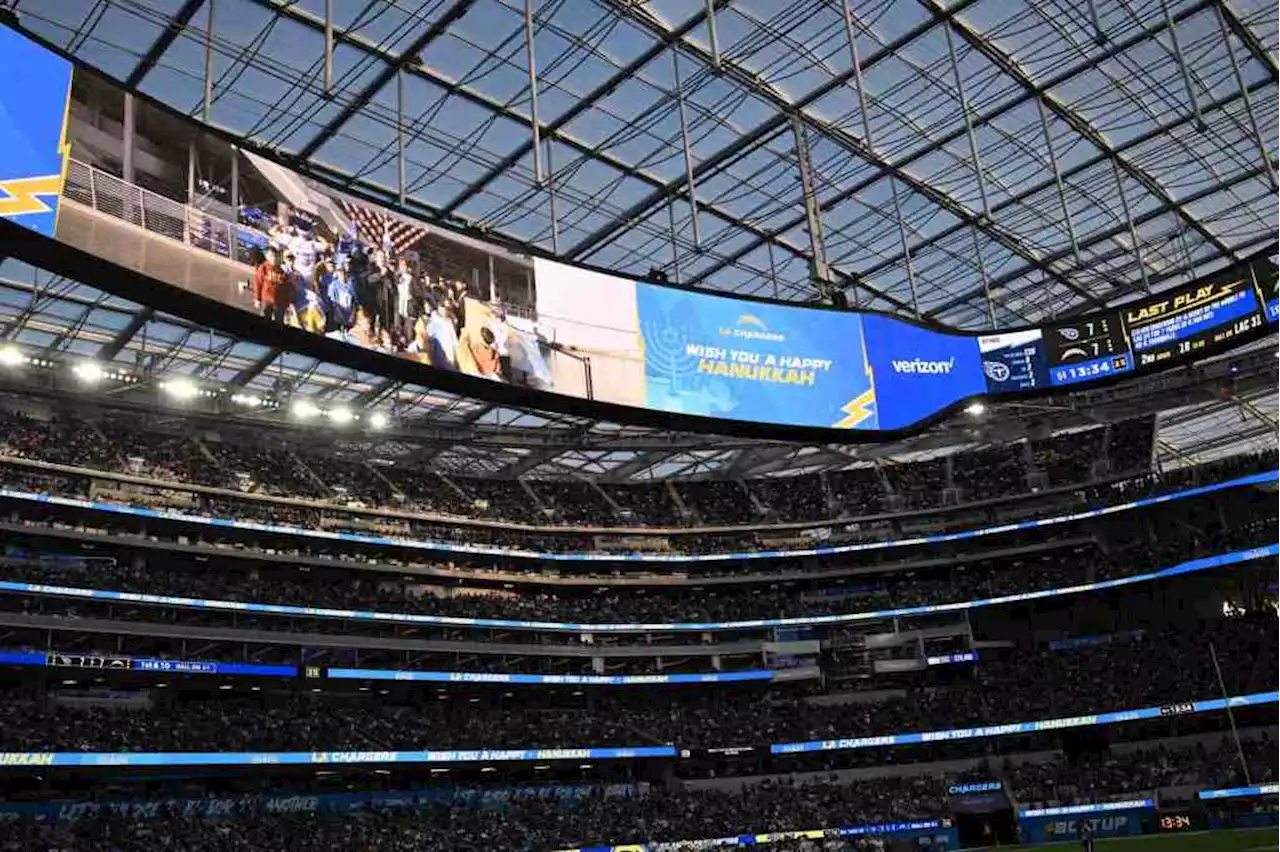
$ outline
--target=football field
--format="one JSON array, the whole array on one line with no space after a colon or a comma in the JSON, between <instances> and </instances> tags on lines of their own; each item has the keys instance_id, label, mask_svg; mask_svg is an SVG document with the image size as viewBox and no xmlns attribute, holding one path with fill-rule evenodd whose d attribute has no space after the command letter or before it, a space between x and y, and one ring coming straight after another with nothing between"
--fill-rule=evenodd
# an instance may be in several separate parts
<instances>
[{"instance_id":1,"label":"football field","mask_svg":"<svg viewBox=\"0 0 1280 852\"><path fill-rule=\"evenodd\" d=\"M1268 828L1194 832L1185 834L1159 835L1105 839L1095 841L1096 852L1263 852L1280 849L1276 827ZM1079 841L1047 844L1019 848L1068 850L1080 848Z\"/></svg>"}]
</instances>

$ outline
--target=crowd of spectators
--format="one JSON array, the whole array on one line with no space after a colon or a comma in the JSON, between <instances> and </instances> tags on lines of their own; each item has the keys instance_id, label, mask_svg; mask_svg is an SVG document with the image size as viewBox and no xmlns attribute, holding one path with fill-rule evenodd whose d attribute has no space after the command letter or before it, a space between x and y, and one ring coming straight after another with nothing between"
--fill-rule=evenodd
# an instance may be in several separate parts
<instances>
[{"instance_id":1,"label":"crowd of spectators","mask_svg":"<svg viewBox=\"0 0 1280 852\"><path fill-rule=\"evenodd\" d=\"M6 559L0 579L129 592L317 607L403 612L473 618L601 623L630 622L693 622L824 615L973 599L982 596L1054 587L1085 579L1084 566L1098 568L1101 555L1093 544L1078 544L1011 557L973 557L918 577L916 571L864 578L856 586L829 590L840 594L807 593L804 589L726 586L692 594L684 587L665 590L587 589L577 593L470 589L464 592L389 575L356 580L338 573L302 574L292 571L236 570L233 564L215 569L159 557L146 564L119 562L109 563L39 558ZM1148 561L1130 559L1112 566L1117 574L1149 568Z\"/></svg>"},{"instance_id":2,"label":"crowd of spectators","mask_svg":"<svg viewBox=\"0 0 1280 852\"><path fill-rule=\"evenodd\" d=\"M943 818L949 816L947 785L954 780L1002 778L1020 807L1103 801L1143 794L1171 785L1189 785L1197 789L1229 785L1238 771L1235 746L1225 739L1218 747L1149 745L1142 748L1034 762L1005 761L998 768L987 764L955 777L923 767L917 775L852 778L821 775L805 779L771 776L739 787L642 785L629 789L581 788L516 788L501 796L471 797L465 788L448 798L405 791L397 808L369 805L355 812L287 813L264 808L258 799L244 798L215 819L173 806L145 820L123 809L99 809L72 821L42 823L26 818L6 821L0 852L116 850L120 852L150 852L158 848L211 852L288 849L292 852L359 850L439 850L443 852L487 852L496 848L550 851L599 844L674 843L683 840ZM1265 738L1242 741L1258 784L1275 777L1275 744ZM916 849L887 838L824 841L803 846L779 844L769 848L843 850Z\"/></svg>"},{"instance_id":3,"label":"crowd of spectators","mask_svg":"<svg viewBox=\"0 0 1280 852\"><path fill-rule=\"evenodd\" d=\"M509 309L528 314L530 306L522 303L517 294L532 295L529 280L525 275L514 288L496 279L484 285L444 269L417 250L423 240L397 241L388 222L378 234L375 224L363 221L346 233L322 235L318 224L294 218L273 223L267 231L267 244L255 252L250 290L255 310L270 320L371 349L425 363L435 368L531 387L548 387L552 379L540 352L532 324L507 315ZM502 297L515 297L509 305Z\"/></svg>"},{"instance_id":4,"label":"crowd of spectators","mask_svg":"<svg viewBox=\"0 0 1280 852\"><path fill-rule=\"evenodd\" d=\"M12 695L0 700L5 725L0 730L0 751L93 750L387 750L437 748L499 748L624 746L669 743L682 747L707 748L866 736L1016 722L1200 700L1221 695L1213 651L1228 695L1276 689L1278 635L1274 613L1230 618L1146 633L1133 641L1055 651L1021 651L1005 659L979 660L969 677L946 684L864 695L852 702L823 700L790 694L784 685L773 688L595 691L581 695L526 693L515 699L500 691L438 695L417 689L394 695L264 692L245 698L219 692L185 701L175 696L148 709L111 709Z\"/></svg>"},{"instance_id":5,"label":"crowd of spectators","mask_svg":"<svg viewBox=\"0 0 1280 852\"><path fill-rule=\"evenodd\" d=\"M1094 528L1093 535L1039 543L1032 547L986 551L976 543L960 542L950 557L923 561L909 553L879 564L880 572L863 573L843 584L818 576L779 585L766 568L760 581L717 585L690 594L687 586L639 588L583 585L575 588L525 586L501 589L457 588L456 581L485 578L485 571L459 572L457 580L409 579L387 563L378 573L349 571L337 565L303 572L285 563L279 567L219 559L211 563L146 552L113 562L49 558L49 554L12 552L0 571L0 579L131 592L316 607L404 612L470 618L587 623L724 621L827 615L953 602L1067 586L1086 581L1115 578L1174 565L1188 559L1273 542L1277 507L1267 494L1242 489L1225 495L1169 502L1130 516L1113 516ZM262 615L260 626L297 629L281 619ZM40 603L45 612L70 605L58 598ZM1151 528L1136 536L1135 517ZM82 611L92 603L76 598L72 605ZM145 607L128 616L149 618ZM446 572L448 562L432 566Z\"/></svg>"},{"instance_id":6,"label":"crowd of spectators","mask_svg":"<svg viewBox=\"0 0 1280 852\"><path fill-rule=\"evenodd\" d=\"M75 852L110 849L116 852L149 852L161 848L208 852L247 852L282 848L295 852L362 852L381 849L390 852L492 852L495 848L539 852L601 844L667 843L763 832L812 829L942 817L945 812L945 783L941 776L922 778L878 778L855 784L823 783L794 784L770 779L730 793L716 790L668 790L653 786L632 795L588 791L557 794L550 791L485 800L483 806L461 795L450 801L427 801L404 808L370 808L355 814L283 814L255 808L249 799L225 820L203 819L174 810L151 822L109 812L73 823L43 824L28 820L7 821L0 852ZM828 850L884 849L879 841L857 840L824 846Z\"/></svg>"},{"instance_id":7,"label":"crowd of spectators","mask_svg":"<svg viewBox=\"0 0 1280 852\"><path fill-rule=\"evenodd\" d=\"M262 428L249 434L229 425L215 432L192 424L188 431L165 431L139 415L111 410L97 417L62 413L45 420L12 411L0 412L0 454L261 495L296 497L326 502L553 525L582 524L637 526L747 525L763 521L818 521L861 516L869 512L934 508L943 504L1028 493L1031 467L1050 450L1054 464L1047 481L1053 486L1088 483L1095 455L1080 451L1071 436L1038 442L1038 453L1028 454L1025 442L985 447L946 457L835 472L749 480L683 480L671 483L607 484L603 491L587 481L531 479L526 482L445 475L414 463L411 456L374 465L367 447L355 442L306 443ZM1150 468L1152 426L1146 421L1112 426L1107 451L1115 456L1114 469L1137 473ZM1147 458L1145 467L1133 460Z\"/></svg>"},{"instance_id":8,"label":"crowd of spectators","mask_svg":"<svg viewBox=\"0 0 1280 852\"><path fill-rule=\"evenodd\" d=\"M1241 738L1239 750L1233 738L1224 735L1217 744L1195 743L1187 746L1171 747L1159 742L1124 751L1084 752L1069 759L1060 753L1042 762L1006 762L1002 773L1021 807L1050 807L1100 800L1130 798L1163 787L1225 788L1272 783L1277 779L1277 743L1264 733ZM1247 781L1240 762L1241 752L1249 768Z\"/></svg>"},{"instance_id":9,"label":"crowd of spectators","mask_svg":"<svg viewBox=\"0 0 1280 852\"><path fill-rule=\"evenodd\" d=\"M338 507L327 508L298 504L206 495L161 488L103 490L109 480L54 474L0 465L0 484L20 490L83 499L91 497L145 506L168 506L189 512L242 521L448 543L455 542L550 552L632 552L638 537L623 535L610 545L610 537L563 531L537 533L506 527L472 526L393 515L355 514ZM321 540L272 537L269 545L253 543L253 533L210 525L194 532L197 542L220 548L263 549L276 553L343 561L372 561L370 553L353 553L350 547ZM888 540L1000 522L1004 515L989 508L981 515L966 514L922 528L865 522L840 526L823 539L823 544L845 544ZM1082 508L1110 505L1167 490L1159 478L1148 476L1104 487L1086 488L1023 512L1020 516L1049 517ZM754 532L701 533L659 540L665 546L693 554L759 549L783 549L812 546L814 540L803 537L778 541L763 527ZM1274 452L1224 460L1177 472L1179 488L1191 483L1204 484L1275 466ZM389 565L425 564L420 551L383 548L378 551L376 560ZM681 565L678 571L696 570L701 576L740 572L740 563L724 560ZM60 522L74 528L96 529L105 525L127 536L124 518L109 518L93 524L78 514L75 520ZM585 576L615 576L618 566L592 567L589 563L573 564L573 573ZM782 574L797 572L803 561L779 561L772 571ZM542 569L526 564L506 570L533 574ZM862 562L882 556L886 552L864 553ZM1051 527L1050 534L1064 533L1076 527ZM1008 531L998 539L1004 544L1017 538ZM759 560L751 565L763 568L767 563ZM1127 513L1114 517L1129 521Z\"/></svg>"}]
</instances>

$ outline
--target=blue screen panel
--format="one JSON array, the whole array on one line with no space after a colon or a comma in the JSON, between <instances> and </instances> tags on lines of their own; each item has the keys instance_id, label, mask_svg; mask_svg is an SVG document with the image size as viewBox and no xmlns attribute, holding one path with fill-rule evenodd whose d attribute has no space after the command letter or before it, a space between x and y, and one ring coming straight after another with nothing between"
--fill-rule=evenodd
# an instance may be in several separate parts
<instances>
[{"instance_id":1,"label":"blue screen panel","mask_svg":"<svg viewBox=\"0 0 1280 852\"><path fill-rule=\"evenodd\" d=\"M7 27L0 25L0 215L51 238L55 235L56 211L60 199L66 154L65 126L73 67L70 62L54 54Z\"/></svg>"},{"instance_id":2,"label":"blue screen panel","mask_svg":"<svg viewBox=\"0 0 1280 852\"><path fill-rule=\"evenodd\" d=\"M880 315L865 315L862 320L877 405L877 429L888 430L905 428L965 398L985 394L988 388L977 337L945 334Z\"/></svg>"},{"instance_id":3,"label":"blue screen panel","mask_svg":"<svg viewBox=\"0 0 1280 852\"><path fill-rule=\"evenodd\" d=\"M721 683L772 680L776 672L769 670L658 675L552 675L480 672L396 670L352 668L329 668L326 676L333 679L351 679L448 683L494 683L524 685L599 685L618 686L633 685Z\"/></svg>"},{"instance_id":4,"label":"blue screen panel","mask_svg":"<svg viewBox=\"0 0 1280 852\"><path fill-rule=\"evenodd\" d=\"M596 747L541 749L502 749L403 751L268 752L18 752L0 753L0 767L215 766L288 765L421 764L495 762L521 762L539 760L594 760L675 757L677 752L673 746L644 746L640 747Z\"/></svg>"},{"instance_id":5,"label":"blue screen panel","mask_svg":"<svg viewBox=\"0 0 1280 852\"><path fill-rule=\"evenodd\" d=\"M793 425L877 429L872 387L866 364L859 316L854 314L757 303L639 283L635 289L644 351L646 401L649 408L668 412Z\"/></svg>"}]
</instances>

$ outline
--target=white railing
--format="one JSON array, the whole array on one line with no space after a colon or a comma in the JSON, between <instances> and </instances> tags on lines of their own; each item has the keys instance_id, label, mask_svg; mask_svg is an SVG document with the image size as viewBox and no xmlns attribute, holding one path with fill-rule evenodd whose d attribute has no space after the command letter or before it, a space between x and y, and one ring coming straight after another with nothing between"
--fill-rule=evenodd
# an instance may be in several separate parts
<instances>
[{"instance_id":1,"label":"white railing","mask_svg":"<svg viewBox=\"0 0 1280 852\"><path fill-rule=\"evenodd\" d=\"M251 264L253 249L267 245L267 236L255 229L211 216L195 208L130 183L78 160L69 160L63 196L100 212L141 227L148 231L241 263Z\"/></svg>"}]
</instances>

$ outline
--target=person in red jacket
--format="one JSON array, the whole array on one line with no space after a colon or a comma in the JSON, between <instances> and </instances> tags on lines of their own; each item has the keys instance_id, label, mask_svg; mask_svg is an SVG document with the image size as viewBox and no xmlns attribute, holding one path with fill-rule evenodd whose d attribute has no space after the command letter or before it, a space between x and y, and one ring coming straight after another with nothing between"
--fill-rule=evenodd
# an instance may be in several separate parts
<instances>
[{"instance_id":1,"label":"person in red jacket","mask_svg":"<svg viewBox=\"0 0 1280 852\"><path fill-rule=\"evenodd\" d=\"M256 267L253 282L253 295L255 309L259 310L264 317L279 322L283 322L286 310L291 303L291 295L284 273L280 267L278 254L275 248L268 248L264 261Z\"/></svg>"}]
</instances>

